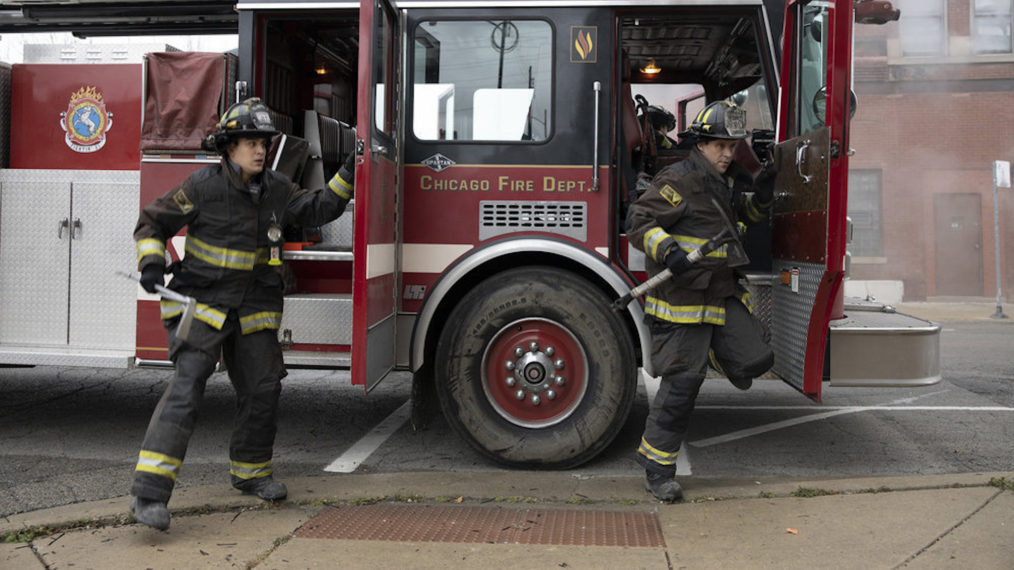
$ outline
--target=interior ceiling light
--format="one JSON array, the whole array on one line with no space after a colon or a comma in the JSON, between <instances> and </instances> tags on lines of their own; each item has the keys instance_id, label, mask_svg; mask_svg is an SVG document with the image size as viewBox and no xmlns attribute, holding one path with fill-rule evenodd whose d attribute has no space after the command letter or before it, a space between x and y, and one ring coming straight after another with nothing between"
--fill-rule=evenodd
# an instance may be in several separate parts
<instances>
[{"instance_id":1,"label":"interior ceiling light","mask_svg":"<svg viewBox=\"0 0 1014 570\"><path fill-rule=\"evenodd\" d=\"M327 73L327 69L322 65L315 69L316 74L320 75L324 75Z\"/></svg>"},{"instance_id":2,"label":"interior ceiling light","mask_svg":"<svg viewBox=\"0 0 1014 570\"><path fill-rule=\"evenodd\" d=\"M651 75L657 74L661 72L661 68L656 65L654 59L651 59L646 66L640 69L641 72L646 74Z\"/></svg>"}]
</instances>

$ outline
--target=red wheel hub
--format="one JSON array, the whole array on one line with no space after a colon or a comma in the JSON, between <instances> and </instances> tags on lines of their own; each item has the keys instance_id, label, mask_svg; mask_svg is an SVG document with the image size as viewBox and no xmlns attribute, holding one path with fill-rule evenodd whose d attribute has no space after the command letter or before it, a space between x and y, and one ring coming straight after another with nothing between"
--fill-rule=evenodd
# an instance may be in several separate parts
<instances>
[{"instance_id":1,"label":"red wheel hub","mask_svg":"<svg viewBox=\"0 0 1014 570\"><path fill-rule=\"evenodd\" d=\"M507 325L496 334L488 346L482 362L483 388L488 400L502 417L519 426L538 428L556 424L570 415L582 400L587 388L587 358L582 346L570 331L557 323L543 319L524 319Z\"/></svg>"}]
</instances>

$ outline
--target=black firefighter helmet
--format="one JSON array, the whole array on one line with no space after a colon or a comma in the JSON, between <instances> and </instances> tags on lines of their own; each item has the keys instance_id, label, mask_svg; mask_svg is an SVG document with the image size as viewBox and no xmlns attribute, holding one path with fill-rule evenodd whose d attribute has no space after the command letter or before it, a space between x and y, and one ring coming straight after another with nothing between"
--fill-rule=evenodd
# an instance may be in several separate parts
<instances>
[{"instance_id":1,"label":"black firefighter helmet","mask_svg":"<svg viewBox=\"0 0 1014 570\"><path fill-rule=\"evenodd\" d=\"M680 134L680 138L688 138L697 140L720 139L734 140L747 138L749 134L746 128L746 112L737 105L726 100L719 100L711 103L701 110L691 124L688 130Z\"/></svg>"},{"instance_id":2,"label":"black firefighter helmet","mask_svg":"<svg viewBox=\"0 0 1014 570\"><path fill-rule=\"evenodd\" d=\"M202 146L207 150L224 154L232 142L242 137L270 139L278 133L273 124L268 107L262 103L259 98L248 98L229 107L222 116L218 124L218 130L207 137Z\"/></svg>"}]
</instances>

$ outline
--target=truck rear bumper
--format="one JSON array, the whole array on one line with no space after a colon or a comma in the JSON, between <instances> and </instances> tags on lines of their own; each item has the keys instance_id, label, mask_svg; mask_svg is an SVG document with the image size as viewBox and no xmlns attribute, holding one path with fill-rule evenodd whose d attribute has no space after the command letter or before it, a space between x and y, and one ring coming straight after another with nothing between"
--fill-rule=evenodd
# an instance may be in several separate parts
<instances>
[{"instance_id":1,"label":"truck rear bumper","mask_svg":"<svg viewBox=\"0 0 1014 570\"><path fill-rule=\"evenodd\" d=\"M829 369L832 386L901 387L930 385L940 381L940 326L935 323L897 312L891 306L845 298L845 318L832 321L829 333Z\"/></svg>"}]
</instances>

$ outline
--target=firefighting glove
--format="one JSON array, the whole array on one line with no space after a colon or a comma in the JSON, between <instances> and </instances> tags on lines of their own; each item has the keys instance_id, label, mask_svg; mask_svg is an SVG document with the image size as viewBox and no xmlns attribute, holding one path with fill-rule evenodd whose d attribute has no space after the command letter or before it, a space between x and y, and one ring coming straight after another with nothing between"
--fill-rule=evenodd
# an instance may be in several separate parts
<instances>
[{"instance_id":1,"label":"firefighting glove","mask_svg":"<svg viewBox=\"0 0 1014 570\"><path fill-rule=\"evenodd\" d=\"M687 253L678 247L673 247L667 255L665 259L665 263L674 276L678 276L691 266L693 264L689 261Z\"/></svg>"},{"instance_id":2,"label":"firefighting glove","mask_svg":"<svg viewBox=\"0 0 1014 570\"><path fill-rule=\"evenodd\" d=\"M142 268L139 281L144 290L150 293L156 293L155 285L163 285L164 281L163 272L163 267L161 267L156 263L152 263Z\"/></svg>"}]
</instances>

